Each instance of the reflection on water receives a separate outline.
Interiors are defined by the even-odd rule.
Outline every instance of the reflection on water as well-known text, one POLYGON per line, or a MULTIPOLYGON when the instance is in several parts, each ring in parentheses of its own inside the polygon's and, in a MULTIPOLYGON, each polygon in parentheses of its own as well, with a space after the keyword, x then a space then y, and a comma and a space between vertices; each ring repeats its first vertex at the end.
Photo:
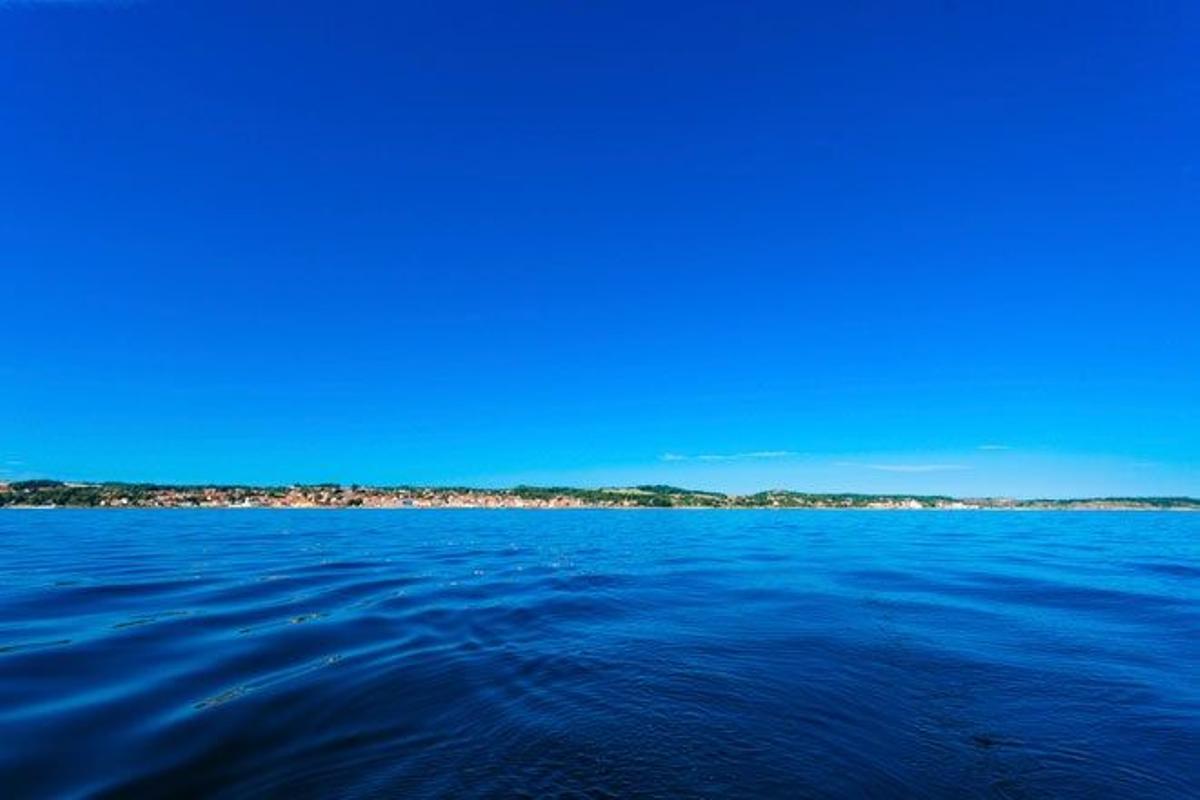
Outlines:
POLYGON ((217 511, 7 511, 0 514, 0 778, 5 796, 250 794, 439 796, 722 797, 1197 797, 1200 789, 1200 515, 1177 513, 963 513, 703 511, 217 511))

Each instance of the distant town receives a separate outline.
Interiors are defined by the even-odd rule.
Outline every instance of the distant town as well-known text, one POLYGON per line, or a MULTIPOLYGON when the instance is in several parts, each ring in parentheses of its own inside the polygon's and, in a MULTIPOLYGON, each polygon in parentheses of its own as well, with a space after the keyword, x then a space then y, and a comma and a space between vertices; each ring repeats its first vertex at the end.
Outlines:
POLYGON ((506 489, 455 487, 379 487, 331 484, 278 486, 180 485, 70 482, 44 479, 0 483, 0 507, 19 508, 421 508, 779 508, 917 510, 921 509, 1102 510, 1200 510, 1200 499, 1188 497, 1115 497, 1059 499, 957 498, 948 496, 841 493, 813 493, 779 490, 740 495, 656 485, 597 489, 519 486, 506 489))

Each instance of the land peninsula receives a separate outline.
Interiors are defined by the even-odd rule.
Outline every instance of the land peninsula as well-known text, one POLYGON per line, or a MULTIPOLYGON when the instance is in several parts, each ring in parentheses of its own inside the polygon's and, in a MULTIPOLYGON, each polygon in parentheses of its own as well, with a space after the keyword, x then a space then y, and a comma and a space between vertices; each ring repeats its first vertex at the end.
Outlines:
POLYGON ((520 486, 503 489, 458 487, 380 486, 326 484, 275 486, 215 485, 176 485, 110 482, 94 483, 47 480, 27 480, 0 484, 0 507, 137 508, 226 508, 249 507, 274 508, 729 508, 896 509, 1127 510, 1200 510, 1200 499, 1188 497, 1107 497, 1062 499, 964 498, 936 495, 822 493, 776 490, 741 495, 657 485, 611 488, 588 488, 520 486))

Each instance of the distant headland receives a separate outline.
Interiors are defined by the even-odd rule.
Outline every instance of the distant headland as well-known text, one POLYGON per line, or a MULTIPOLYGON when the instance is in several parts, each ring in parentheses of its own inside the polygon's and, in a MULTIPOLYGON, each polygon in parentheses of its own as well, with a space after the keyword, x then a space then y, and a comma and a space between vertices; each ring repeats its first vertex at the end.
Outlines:
POLYGON ((1019 499, 996 497, 962 498, 939 495, 899 494, 828 493, 772 490, 740 495, 659 485, 607 488, 590 488, 518 486, 504 489, 459 487, 379 486, 324 484, 276 486, 224 485, 180 485, 108 482, 70 482, 44 479, 0 483, 0 508, 41 507, 96 508, 653 508, 747 508, 1003 510, 1200 510, 1200 499, 1188 497, 1106 497, 1051 499, 1019 499))

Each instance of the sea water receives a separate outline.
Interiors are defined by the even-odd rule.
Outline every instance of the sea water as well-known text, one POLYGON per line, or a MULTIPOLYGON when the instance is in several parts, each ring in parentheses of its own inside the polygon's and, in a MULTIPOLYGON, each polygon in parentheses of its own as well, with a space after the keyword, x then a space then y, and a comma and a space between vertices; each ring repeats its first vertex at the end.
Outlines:
POLYGON ((258 795, 451 797, 1190 798, 1200 796, 1200 514, 1091 512, 291 510, 0 511, 0 794, 5 797, 258 795))

